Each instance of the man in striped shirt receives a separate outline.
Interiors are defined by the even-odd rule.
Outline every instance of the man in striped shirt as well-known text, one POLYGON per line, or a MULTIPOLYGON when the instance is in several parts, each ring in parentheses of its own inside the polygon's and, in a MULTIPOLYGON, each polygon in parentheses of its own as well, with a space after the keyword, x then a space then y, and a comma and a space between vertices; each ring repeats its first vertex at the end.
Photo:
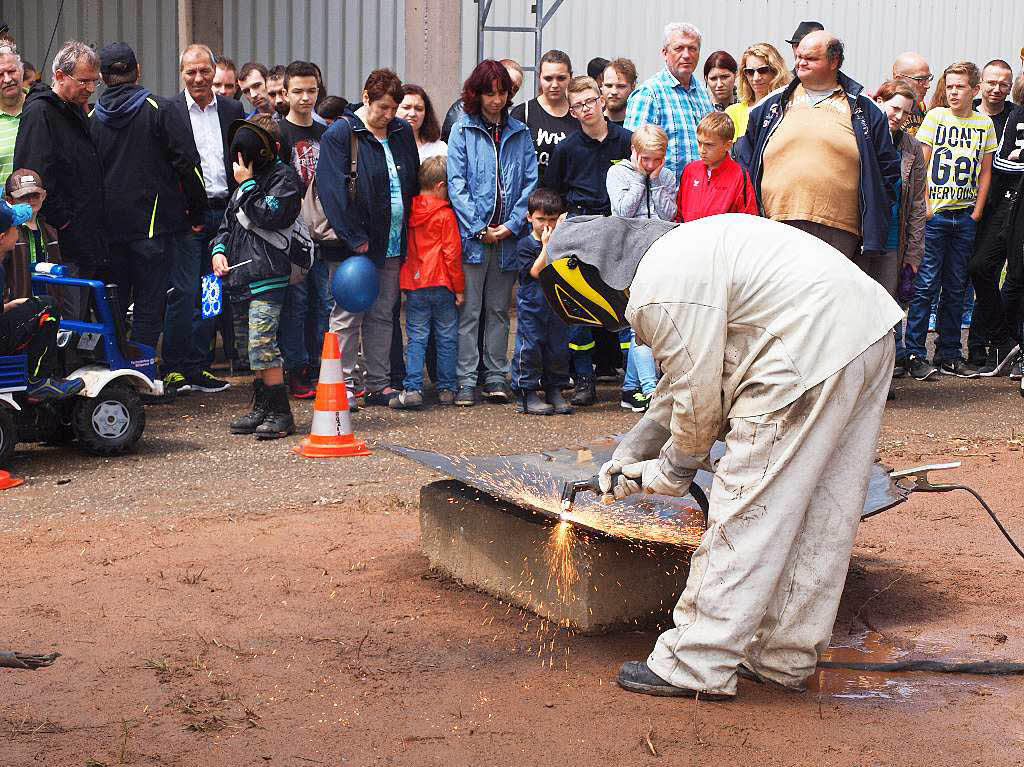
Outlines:
POLYGON ((671 170, 678 181, 686 164, 699 159, 696 130, 699 122, 713 110, 710 94, 694 73, 700 58, 701 32, 689 23, 669 23, 664 29, 664 45, 662 51, 666 64, 665 68, 638 87, 629 97, 624 126, 628 130, 633 131, 645 124, 659 125, 670 138, 664 166, 671 170))
POLYGON ((0 46, 0 186, 4 183, 13 170, 13 162, 14 148, 26 95, 23 86, 24 66, 15 48, 6 43, 0 46))

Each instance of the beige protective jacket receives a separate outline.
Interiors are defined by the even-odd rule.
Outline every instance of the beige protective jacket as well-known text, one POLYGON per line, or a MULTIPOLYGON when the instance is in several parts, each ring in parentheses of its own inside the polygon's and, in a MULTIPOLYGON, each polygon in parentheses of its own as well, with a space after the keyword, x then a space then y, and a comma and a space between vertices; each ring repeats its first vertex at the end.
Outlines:
POLYGON ((818 239, 786 224, 743 214, 723 214, 683 224, 655 241, 640 261, 632 283, 626 314, 639 342, 650 346, 664 373, 647 412, 615 450, 616 459, 646 460, 660 456, 670 463, 678 480, 706 463, 709 450, 732 417, 752 417, 777 411, 851 362, 870 345, 891 331, 903 313, 885 291, 843 255, 818 239))

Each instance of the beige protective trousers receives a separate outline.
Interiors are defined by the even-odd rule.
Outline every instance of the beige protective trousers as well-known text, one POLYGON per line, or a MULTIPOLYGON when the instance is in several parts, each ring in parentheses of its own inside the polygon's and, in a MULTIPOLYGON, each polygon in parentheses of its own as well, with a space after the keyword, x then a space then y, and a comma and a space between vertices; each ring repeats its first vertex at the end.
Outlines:
POLYGON ((709 527, 692 557, 686 586, 673 612, 675 627, 661 634, 647 662, 650 669, 674 686, 720 694, 736 694, 738 664, 744 663, 763 677, 800 690, 830 639, 869 482, 893 367, 894 343, 889 333, 839 371, 784 408, 764 416, 729 419, 725 453, 717 467, 710 499, 709 527))

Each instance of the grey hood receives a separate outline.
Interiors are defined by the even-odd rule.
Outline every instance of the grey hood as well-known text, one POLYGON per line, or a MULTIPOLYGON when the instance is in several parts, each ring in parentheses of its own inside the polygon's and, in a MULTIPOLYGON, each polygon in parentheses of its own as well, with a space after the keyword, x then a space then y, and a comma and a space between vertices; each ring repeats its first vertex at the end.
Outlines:
POLYGON ((653 243, 665 234, 675 228, 678 224, 657 219, 639 218, 624 218, 612 216, 580 216, 562 221, 552 234, 547 247, 548 263, 574 255, 581 261, 596 268, 605 284, 615 290, 626 290, 632 281, 639 263, 653 243))

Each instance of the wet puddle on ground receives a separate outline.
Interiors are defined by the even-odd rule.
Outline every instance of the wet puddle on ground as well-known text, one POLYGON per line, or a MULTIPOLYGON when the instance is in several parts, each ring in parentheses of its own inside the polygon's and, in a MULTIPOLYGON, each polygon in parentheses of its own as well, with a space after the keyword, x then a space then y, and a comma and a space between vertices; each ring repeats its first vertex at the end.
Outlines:
MULTIPOLYGON (((977 695, 988 695, 994 693, 993 678, 976 675, 914 672, 876 672, 847 669, 819 669, 808 681, 809 692, 836 699, 859 701, 911 701, 924 702, 942 694, 958 690, 977 695)), ((821 661, 867 663, 890 663, 906 659, 965 660, 950 645, 926 640, 895 643, 884 635, 871 631, 839 640, 822 655, 821 661)))

